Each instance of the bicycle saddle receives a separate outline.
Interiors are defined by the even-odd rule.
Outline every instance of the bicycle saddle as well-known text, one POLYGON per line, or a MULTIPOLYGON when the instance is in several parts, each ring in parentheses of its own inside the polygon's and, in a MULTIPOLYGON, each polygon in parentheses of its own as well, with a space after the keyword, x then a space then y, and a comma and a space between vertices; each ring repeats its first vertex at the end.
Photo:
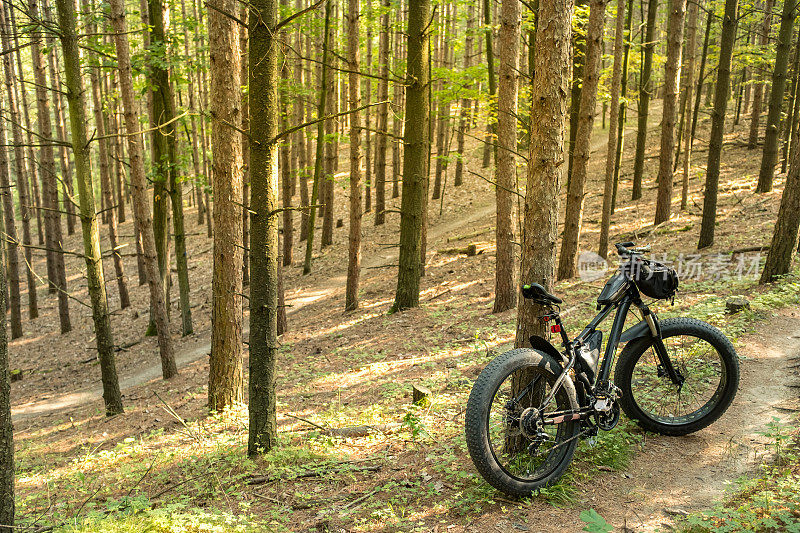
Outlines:
POLYGON ((542 304, 561 304, 563 300, 547 292, 547 290, 541 285, 537 283, 532 284, 525 284, 522 288, 522 294, 524 298, 533 300, 535 302, 542 304))

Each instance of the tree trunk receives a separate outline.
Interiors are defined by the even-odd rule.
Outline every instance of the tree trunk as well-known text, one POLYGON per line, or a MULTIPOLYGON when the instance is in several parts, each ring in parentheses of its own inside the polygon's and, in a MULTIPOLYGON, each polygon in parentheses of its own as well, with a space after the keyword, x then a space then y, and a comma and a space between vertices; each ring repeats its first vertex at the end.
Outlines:
MULTIPOLYGON (((6 329, 6 303, 5 299, 6 267, 3 254, 0 254, 0 525, 0 533, 14 533, 15 529, 15 476, 14 453, 13 426, 11 412, 11 385, 10 381, 8 343, 6 329)), ((5 22, 0 22, 5 33, 5 22)), ((4 51, 8 50, 4 44, 4 51)), ((0 6, 4 10, 4 6, 0 6)))
MULTIPOLYGON (((800 151, 795 151, 786 180, 774 232, 760 281, 764 283, 773 281, 780 276, 787 274, 791 269, 792 259, 797 248, 798 238, 798 229, 800 225, 800 151)), ((790 1, 786 3, 794 3, 790 1)))
POLYGON ((792 70, 792 84, 791 84, 788 114, 783 131, 784 135, 782 148, 781 173, 785 173, 787 170, 789 155, 789 148, 795 136, 794 127, 795 118, 797 114, 798 100, 798 81, 800 81, 800 31, 798 31, 795 43, 795 52, 792 70))
MULTIPOLYGON (((45 229, 45 245, 47 249, 48 278, 51 286, 58 294, 59 319, 61 334, 67 333, 72 329, 70 319, 65 267, 63 253, 63 243, 60 212, 58 208, 58 193, 53 146, 48 142, 41 144, 39 165, 41 169, 42 180, 45 229)), ((47 92, 47 80, 44 65, 42 61, 41 36, 38 31, 31 34, 31 52, 36 90, 39 133, 43 139, 53 139, 49 102, 47 92)), ((38 20, 38 0, 30 0, 29 6, 31 19, 38 20)))
POLYGON ((707 17, 705 32, 704 42, 701 54, 701 58, 696 89, 697 92, 692 117, 690 143, 694 140, 698 118, 705 75, 705 68, 708 54, 709 38, 711 31, 711 27, 714 16, 713 11, 709 11, 707 17))
POLYGON ((496 166, 495 178, 496 184, 496 241, 497 245, 495 283, 495 299, 492 313, 499 313, 517 306, 517 289, 514 274, 514 236, 512 216, 513 202, 513 192, 516 187, 516 164, 515 155, 517 147, 517 109, 519 58, 519 45, 521 33, 521 5, 518 0, 503 0, 501 5, 500 26, 498 37, 499 61, 498 116, 496 166))
POLYGON ((658 4, 658 0, 649 0, 644 49, 644 63, 640 81, 638 122, 637 129, 637 141, 634 164, 632 200, 639 200, 642 195, 642 180, 647 134, 647 126, 650 100, 654 91, 654 83, 652 77, 652 70, 653 54, 655 46, 655 26, 658 4))
MULTIPOLYGON (((754 83, 750 130, 749 131, 748 148, 753 149, 757 146, 758 140, 760 115, 762 111, 762 102, 764 89, 763 76, 762 71, 767 69, 767 64, 756 65, 755 69, 757 82, 754 83)), ((765 0, 764 9, 764 15, 760 29, 759 42, 759 47, 762 52, 765 52, 768 44, 772 23, 772 11, 775 0, 765 0)))
MULTIPOLYGON (((19 269, 18 242, 15 223, 14 205, 9 175, 9 165, 5 128, 3 124, 0 128, 0 182, 4 227, 6 240, 5 253, 0 252, 0 255, 5 255, 7 259, 7 271, 4 267, 2 274, 7 275, 8 286, 4 288, 4 293, 8 290, 10 309, 12 339, 22 337, 20 284, 19 277, 19 269)), ((5 107, 1 105, 0 117, 3 121, 7 120, 5 107)), ((6 309, 5 300, 3 300, 2 312, 5 313, 6 309)), ((5 315, 4 313, 2 327, 5 333, 5 315)), ((0 339, 1 343, 5 339, 0 339)))
POLYGON ((582 218, 589 158, 591 149, 591 138, 595 114, 597 90, 599 79, 600 56, 602 51, 604 16, 607 0, 590 0, 590 13, 587 31, 587 47, 577 133, 575 143, 573 172, 568 187, 564 230, 557 278, 562 279, 573 277, 576 273, 576 262, 581 232, 582 218))
POLYGON ((684 23, 686 12, 686 0, 670 0, 670 4, 667 51, 667 58, 665 69, 661 146, 659 161, 659 171, 657 179, 658 189, 657 200, 654 223, 656 225, 669 219, 671 214, 671 205, 673 186, 673 165, 675 157, 675 128, 677 112, 678 95, 680 83, 681 55, 682 51, 684 23))
MULTIPOLYGON (((572 79, 570 91, 569 135, 567 185, 568 190, 573 170, 575 137, 577 133, 578 125, 579 108, 580 104, 584 70, 586 61, 586 26, 583 17, 575 20, 578 31, 572 33, 572 79)), ((588 0, 575 0, 575 6, 584 6, 588 5, 588 0)))
MULTIPOLYGON (((33 269, 30 226, 30 211, 28 195, 28 175, 26 167, 22 135, 18 110, 18 100, 15 93, 14 82, 15 76, 10 53, 3 53, 2 58, 5 75, 7 98, 14 148, 16 183, 19 204, 22 229, 22 240, 27 277, 28 307, 28 319, 34 319, 38 317, 37 283, 33 269)), ((5 6, 0 6, 0 34, 2 38, 1 43, 4 51, 11 50, 11 41, 9 37, 10 28, 7 24, 8 20, 5 15, 5 6)), ((12 337, 14 334, 14 328, 12 323, 12 337)))
MULTIPOLYGON (((350 165, 349 232, 348 269, 346 285, 346 295, 345 310, 349 311, 357 309, 359 305, 358 293, 361 264, 361 221, 362 215, 361 194, 361 142, 360 113, 356 111, 350 114, 350 165)), ((349 94, 349 107, 351 111, 356 109, 361 105, 359 70, 359 26, 360 0, 349 0, 348 7, 348 46, 347 53, 349 76, 348 84, 349 94)))
MULTIPOLYGON (((62 144, 59 148, 61 175, 60 183, 62 192, 63 211, 66 213, 67 229, 68 236, 75 233, 75 220, 74 205, 70 198, 73 194, 73 177, 69 151, 66 144, 62 144)), ((55 115, 55 123, 58 140, 63 143, 67 143, 63 98, 61 92, 52 92, 55 115)), ((61 81, 59 75, 60 70, 57 66, 57 57, 52 34, 48 34, 46 41, 50 51, 48 55, 48 64, 52 83, 57 87, 61 87, 61 81)))
POLYGON ((738 0, 726 0, 723 20, 717 82, 715 88, 715 94, 706 175, 701 231, 698 246, 698 250, 712 245, 714 241, 714 230, 716 219, 717 198, 723 135, 725 116, 729 94, 731 60, 733 50, 738 19, 738 0))
MULTIPOLYGON (((249 218, 250 176, 249 170, 250 166, 249 159, 249 138, 248 134, 249 128, 249 102, 246 92, 246 88, 242 89, 240 96, 242 109, 241 118, 241 131, 240 137, 242 156, 242 194, 241 198, 242 222, 242 287, 248 286, 250 282, 249 259, 250 233, 249 218)), ((249 66, 248 43, 249 36, 247 26, 239 26, 239 48, 241 68, 240 81, 245 86, 248 79, 249 66)), ((240 11, 243 21, 247 22, 249 15, 248 5, 240 4, 240 11)))
MULTIPOLYGON (((403 91, 403 85, 394 80, 393 85, 392 114, 392 198, 396 198, 400 196, 399 184, 401 179, 401 145, 403 121, 402 109, 403 91)), ((403 10, 398 10, 395 16, 395 25, 397 29, 393 32, 395 37, 394 43, 395 57, 394 68, 396 73, 401 71, 403 66, 401 54, 401 46, 402 32, 398 29, 402 27, 402 20, 403 10)))
POLYGON ((430 48, 428 35, 430 12, 430 0, 409 0, 407 42, 406 107, 405 111, 406 123, 404 139, 403 178, 401 211, 399 268, 396 294, 392 312, 419 306, 419 284, 422 264, 421 260, 422 232, 427 193, 427 172, 426 161, 430 143, 429 132, 429 118, 430 48))
POLYGON ((762 193, 772 191, 775 166, 777 162, 782 107, 785 94, 786 80, 795 15, 798 0, 784 0, 772 79, 772 87, 770 95, 768 116, 766 126, 764 147, 759 176, 756 192, 762 193))
MULTIPOLYGON (((276 32, 279 7, 276 0, 253 0, 250 4, 250 21, 260 21, 251 25, 249 55, 250 70, 249 83, 251 137, 250 148, 251 178, 251 266, 249 360, 249 426, 248 455, 253 456, 267 452, 277 444, 276 385, 276 366, 278 351, 277 329, 278 315, 278 263, 279 257, 278 218, 270 214, 278 208, 277 145, 272 141, 278 130, 278 44, 276 32)), ((326 4, 326 36, 330 18, 330 0, 326 4)), ((323 73, 327 70, 324 66, 327 53, 323 51, 323 73)), ((313 233, 309 232, 308 243, 313 242, 313 233)))
POLYGON ((89 165, 90 152, 86 131, 87 118, 84 105, 78 41, 75 26, 76 19, 73 2, 69 0, 56 0, 61 43, 64 56, 65 77, 73 153, 78 187, 87 281, 95 330, 95 336, 102 377, 104 402, 107 417, 124 412, 116 370, 114 344, 104 278, 93 186, 89 165))
POLYGON ((208 408, 213 411, 220 411, 243 400, 243 392, 241 300, 242 284, 242 253, 238 242, 242 233, 241 209, 237 204, 242 195, 242 147, 240 134, 229 125, 241 124, 241 57, 237 24, 223 13, 237 13, 238 5, 235 0, 215 0, 209 12, 209 33, 211 114, 216 119, 212 131, 213 177, 212 184, 215 198, 213 211, 214 225, 214 258, 212 288, 212 338, 209 377, 208 408))
MULTIPOLYGON (((698 2, 690 2, 688 6, 688 22, 687 51, 688 55, 686 63, 686 100, 687 112, 692 100, 695 82, 694 77, 696 54, 697 22, 698 22, 699 6, 698 2)), ((691 121, 688 116, 684 123, 684 129, 683 138, 684 146, 683 169, 681 200, 681 211, 687 210, 688 200, 688 191, 690 174, 692 149, 691 121)))
POLYGON ((610 224, 615 165, 617 149, 620 108, 620 96, 622 80, 625 21, 625 0, 617 0, 617 8, 614 47, 614 58, 611 85, 611 95, 605 182, 604 186, 602 216, 598 252, 601 257, 607 258, 608 250, 608 239, 610 224))
MULTIPOLYGON (((365 122, 365 156, 364 160, 365 182, 365 191, 364 212, 371 212, 372 204, 372 197, 371 192, 373 183, 372 160, 373 162, 372 154, 373 150, 371 118, 373 112, 371 107, 367 107, 364 112, 365 122)), ((370 106, 372 99, 372 77, 373 70, 372 66, 373 60, 372 49, 373 38, 372 29, 372 24, 367 23, 366 50, 366 65, 363 66, 365 74, 364 79, 365 86, 364 91, 364 97, 365 105, 370 106)), ((372 22, 372 1, 368 0, 367 13, 367 20, 372 22)))
POLYGON ((611 199, 611 209, 610 214, 613 215, 616 208, 616 204, 619 182, 619 177, 621 165, 621 158, 624 144, 628 105, 627 98, 627 93, 629 70, 629 59, 630 53, 633 16, 633 0, 628 0, 624 52, 623 56, 622 77, 620 92, 622 99, 620 103, 619 118, 617 134, 618 140, 616 144, 613 184, 611 199))
POLYGON ((379 40, 378 74, 380 78, 378 82, 378 93, 377 97, 379 104, 377 114, 375 160, 375 182, 374 186, 375 198, 375 225, 382 225, 385 221, 385 200, 388 121, 388 81, 389 71, 388 67, 389 55, 389 13, 390 5, 389 0, 380 0, 383 11, 381 18, 381 26, 379 40))
MULTIPOLYGON (((321 198, 323 222, 320 243, 322 249, 333 244, 333 230, 335 206, 334 201, 334 188, 336 171, 338 167, 338 117, 325 120, 325 174, 320 186, 322 191, 321 198)), ((338 111, 337 86, 338 73, 335 67, 329 73, 331 81, 327 86, 326 115, 336 115, 338 111)), ((328 43, 337 43, 336 23, 329 26, 328 43)), ((335 2, 333 7, 338 12, 335 2)))
POLYGON ((325 28, 324 32, 320 73, 319 99, 317 110, 317 136, 314 172, 310 202, 309 216, 303 274, 307 276, 311 271, 313 244, 317 207, 316 206, 320 187, 320 183, 324 176, 323 163, 325 122, 324 118, 326 109, 328 74, 328 67, 327 62, 329 41, 330 7, 329 3, 333 0, 326 0, 325 28))
POLYGON ((483 152, 482 168, 487 168, 490 166, 492 153, 495 152, 496 141, 495 137, 496 133, 496 119, 495 115, 496 107, 496 95, 497 91, 495 75, 493 37, 491 0, 483 0, 483 11, 485 30, 485 40, 486 60, 488 75, 488 85, 489 91, 487 109, 487 128, 483 152))
POLYGON ((113 26, 121 95, 123 105, 130 166, 131 192, 135 223, 141 240, 143 262, 146 269, 150 300, 150 306, 156 327, 162 367, 162 375, 166 380, 178 374, 169 329, 165 294, 157 263, 156 247, 152 226, 152 218, 147 197, 147 185, 143 155, 143 137, 138 133, 141 129, 136 108, 133 84, 130 52, 125 21, 124 0, 110 0, 111 15, 110 19, 113 26))
MULTIPOLYGON (((472 103, 470 98, 464 97, 461 101, 460 115, 458 128, 457 143, 457 155, 455 172, 454 177, 454 186, 461 186, 463 182, 464 152, 465 146, 465 135, 466 131, 469 127, 469 121, 470 111, 472 103)), ((467 73, 470 69, 472 64, 473 44, 474 41, 473 30, 475 22, 474 7, 473 3, 468 3, 467 8, 467 15, 465 35, 465 45, 463 65, 463 70, 467 73)), ((465 92, 471 91, 473 85, 469 84, 464 88, 465 92)))
MULTIPOLYGON (((523 283, 541 282, 547 289, 551 288, 554 280, 557 238, 558 234, 559 193, 564 157, 564 130, 567 112, 567 100, 570 72, 570 41, 573 0, 558 0, 551 2, 540 2, 536 37, 535 74, 531 87, 530 156, 528 160, 528 174, 525 203, 521 272, 520 278, 523 283)), ((544 328, 539 318, 542 308, 528 300, 522 300, 518 307, 515 347, 529 346, 530 335, 544 333, 544 328)))

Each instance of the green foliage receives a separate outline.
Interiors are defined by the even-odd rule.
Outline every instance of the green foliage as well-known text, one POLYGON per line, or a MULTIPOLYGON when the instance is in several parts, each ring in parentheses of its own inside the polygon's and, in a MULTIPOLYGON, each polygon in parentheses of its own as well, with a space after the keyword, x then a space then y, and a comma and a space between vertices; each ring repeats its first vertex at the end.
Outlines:
POLYGON ((582 530, 592 533, 607 533, 612 531, 613 527, 605 521, 605 519, 593 509, 581 511, 579 516, 582 521, 587 524, 582 530))

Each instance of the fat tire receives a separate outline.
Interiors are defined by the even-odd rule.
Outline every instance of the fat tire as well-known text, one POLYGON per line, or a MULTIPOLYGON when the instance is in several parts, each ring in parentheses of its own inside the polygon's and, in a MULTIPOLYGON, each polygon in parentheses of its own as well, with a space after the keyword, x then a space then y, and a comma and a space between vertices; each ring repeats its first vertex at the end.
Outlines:
POLYGON ((708 323, 693 318, 682 317, 665 319, 660 322, 663 338, 687 335, 699 338, 707 342, 717 350, 725 369, 726 382, 717 402, 708 413, 694 421, 684 424, 665 424, 652 418, 636 403, 632 390, 632 377, 635 366, 639 359, 652 345, 652 337, 641 337, 628 343, 621 354, 615 369, 614 382, 622 391, 622 397, 618 400, 622 409, 628 417, 634 420, 644 429, 667 436, 680 436, 695 432, 708 426, 718 419, 725 412, 732 402, 737 392, 740 374, 738 357, 732 344, 722 332, 708 323))
MULTIPOLYGON (((487 365, 476 380, 468 399, 465 416, 465 432, 467 446, 474 465, 483 478, 491 485, 502 492, 515 497, 527 497, 537 490, 555 483, 563 474, 569 466, 577 444, 576 438, 564 445, 565 453, 556 468, 547 476, 537 480, 525 481, 512 477, 499 464, 491 448, 488 432, 488 414, 495 394, 507 377, 517 370, 533 367, 540 367, 553 376, 553 381, 562 371, 560 365, 549 355, 534 349, 521 348, 511 350, 498 356, 487 365)), ((560 408, 579 409, 575 388, 568 376, 555 399, 560 408)), ((574 431, 565 437, 574 438, 580 431, 580 424, 572 423, 574 431)))

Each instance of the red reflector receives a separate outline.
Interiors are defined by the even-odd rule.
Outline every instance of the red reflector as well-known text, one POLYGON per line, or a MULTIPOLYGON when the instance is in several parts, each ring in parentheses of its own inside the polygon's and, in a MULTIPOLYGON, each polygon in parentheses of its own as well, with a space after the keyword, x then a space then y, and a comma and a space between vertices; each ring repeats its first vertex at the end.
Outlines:
POLYGON ((555 324, 551 325, 551 332, 554 333, 559 333, 561 330, 561 326, 558 324, 555 324))
POLYGON ((548 322, 550 319, 550 317, 548 316, 543 316, 542 319, 543 322, 548 322))

